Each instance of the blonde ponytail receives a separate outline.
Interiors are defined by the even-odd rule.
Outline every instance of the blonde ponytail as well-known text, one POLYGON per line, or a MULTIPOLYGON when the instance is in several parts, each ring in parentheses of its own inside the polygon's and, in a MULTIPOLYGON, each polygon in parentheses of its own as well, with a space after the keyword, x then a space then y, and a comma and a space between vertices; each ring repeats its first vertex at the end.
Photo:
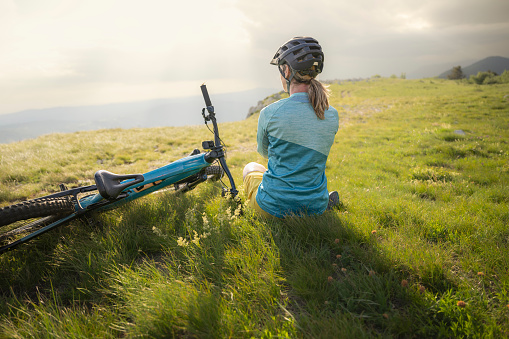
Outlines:
POLYGON ((296 72, 292 80, 297 83, 303 83, 309 85, 308 90, 309 101, 313 108, 317 117, 321 120, 325 119, 324 113, 329 107, 329 99, 330 92, 327 86, 323 84, 314 78, 306 74, 301 74, 301 72, 296 72))
POLYGON ((329 95, 329 91, 328 86, 323 84, 314 78, 310 79, 310 84, 308 90, 309 99, 317 117, 322 120, 325 118, 324 113, 329 107, 329 102, 328 98, 330 94, 329 95))

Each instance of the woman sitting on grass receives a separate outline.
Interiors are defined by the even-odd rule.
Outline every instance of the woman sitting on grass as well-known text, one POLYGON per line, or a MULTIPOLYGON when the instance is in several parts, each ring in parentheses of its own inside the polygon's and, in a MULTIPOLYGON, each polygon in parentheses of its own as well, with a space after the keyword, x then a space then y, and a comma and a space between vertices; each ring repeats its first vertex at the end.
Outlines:
POLYGON ((297 37, 290 40, 280 47, 270 64, 278 66, 283 88, 290 96, 266 107, 260 112, 257 135, 258 152, 268 159, 268 169, 254 161, 246 165, 243 172, 244 184, 248 205, 264 216, 283 217, 290 214, 320 214, 339 202, 338 192, 334 191, 328 194, 325 172, 326 162, 339 126, 338 111, 329 105, 327 88, 314 78, 323 70, 324 55, 318 41, 309 37, 297 37))

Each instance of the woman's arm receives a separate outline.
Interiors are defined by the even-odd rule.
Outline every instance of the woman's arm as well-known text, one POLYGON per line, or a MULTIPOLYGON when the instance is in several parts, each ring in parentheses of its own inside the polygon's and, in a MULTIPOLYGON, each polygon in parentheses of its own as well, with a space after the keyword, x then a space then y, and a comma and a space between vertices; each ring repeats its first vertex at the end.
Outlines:
POLYGON ((264 158, 268 158, 268 147, 269 143, 267 131, 267 121, 266 116, 264 113, 265 108, 261 110, 258 121, 257 140, 257 150, 264 158))

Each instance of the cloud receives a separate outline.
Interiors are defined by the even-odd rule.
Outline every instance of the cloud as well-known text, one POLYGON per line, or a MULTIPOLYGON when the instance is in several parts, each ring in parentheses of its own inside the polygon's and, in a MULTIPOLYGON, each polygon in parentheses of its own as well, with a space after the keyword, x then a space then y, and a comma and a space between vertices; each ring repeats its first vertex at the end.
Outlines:
POLYGON ((260 0, 255 2, 239 2, 237 5, 247 18, 245 26, 252 43, 259 46, 265 55, 272 55, 283 42, 296 35, 311 35, 319 40, 326 54, 325 77, 345 78, 350 77, 366 77, 378 73, 388 75, 392 73, 409 72, 427 63, 456 62, 467 59, 480 59, 494 54, 509 55, 507 12, 509 14, 509 3, 497 0, 479 1, 474 0, 462 1, 420 1, 396 0, 380 2, 369 0, 359 0, 354 2, 338 1, 315 1, 311 4, 304 0, 286 1, 260 0))
POLYGON ((421 12, 430 18, 436 27, 441 28, 459 26, 466 26, 489 25, 501 23, 508 24, 508 19, 507 15, 509 12, 509 2, 497 0, 485 0, 481 1, 475 0, 452 0, 448 1, 440 1, 422 2, 420 6, 422 6, 421 12))
MULTIPOLYGON (((71 96, 83 95, 89 101, 95 92, 97 103, 122 100, 121 90, 112 90, 113 87, 124 88, 126 93, 133 94, 140 99, 164 94, 163 90, 154 90, 158 86, 162 89, 172 88, 172 94, 177 95, 181 87, 180 95, 189 95, 190 91, 182 88, 183 84, 200 83, 206 80, 212 80, 225 86, 222 90, 232 90, 231 80, 241 68, 242 55, 249 54, 247 38, 240 24, 242 13, 231 5, 231 1, 171 1, 149 0, 142 3, 134 0, 114 1, 41 0, 36 3, 25 1, 16 2, 0 0, 0 27, 5 34, 0 36, 0 49, 3 53, 0 63, 0 88, 16 94, 4 102, 24 97, 22 93, 38 89, 42 92, 51 92, 69 93, 69 85, 82 90, 72 91, 71 96), (114 97, 106 97, 100 93, 119 93, 114 97), (82 92, 86 85, 95 87, 82 92), (139 91, 133 90, 138 85, 139 91)), ((237 87, 239 91, 253 85, 248 81, 238 81, 237 87)), ((48 93, 47 98, 59 96, 48 93)), ((70 99, 66 97, 61 101, 66 102, 70 99)))
MULTIPOLYGON (((20 39, 11 42, 11 46, 20 53, 41 52, 57 50, 64 54, 80 51, 107 49, 121 53, 125 53, 124 57, 146 54, 161 53, 173 60, 179 60, 183 63, 182 58, 191 58, 192 62, 204 51, 213 52, 216 45, 224 47, 224 43, 229 40, 242 42, 242 32, 238 30, 239 13, 231 7, 214 5, 215 2, 201 1, 197 3, 193 1, 183 2, 149 1, 142 3, 138 1, 75 1, 70 0, 65 2, 67 6, 58 6, 40 11, 36 16, 27 14, 16 19, 12 9, 10 15, 3 15, 10 19, 11 23, 12 36, 20 39), (17 24, 11 22, 20 20, 17 24), (199 10, 194 6, 199 5, 199 10)), ((38 53, 32 59, 38 59, 38 53)))
POLYGON ((192 90, 186 87, 205 81, 216 82, 222 91, 255 87, 279 88, 279 72, 268 63, 280 45, 295 35, 309 35, 318 39, 324 48, 326 64, 321 79, 361 77, 407 73, 424 66, 449 63, 455 65, 464 60, 477 60, 492 55, 509 56, 509 23, 506 17, 509 12, 509 2, 500 0, 427 0, 389 0, 382 2, 372 0, 340 1, 334 0, 294 1, 272 0, 195 0, 191 1, 161 0, 138 1, 134 0, 50 0, 26 1, 0 0, 0 91, 11 94, 2 99, 1 113, 24 107, 29 98, 41 98, 33 104, 49 106, 66 103, 87 104, 84 99, 98 103, 156 97, 170 90, 173 95, 188 95, 192 90))

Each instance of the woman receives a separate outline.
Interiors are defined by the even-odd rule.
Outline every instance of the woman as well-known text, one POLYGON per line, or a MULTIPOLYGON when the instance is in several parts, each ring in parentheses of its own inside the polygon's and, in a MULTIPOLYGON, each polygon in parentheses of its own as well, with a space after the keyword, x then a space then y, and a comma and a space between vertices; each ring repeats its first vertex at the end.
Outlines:
POLYGON ((260 112, 257 135, 258 151, 261 155, 268 158, 268 169, 262 165, 254 162, 247 164, 243 171, 245 192, 247 196, 248 205, 264 216, 284 217, 289 214, 321 214, 328 208, 330 199, 333 205, 340 201, 337 192, 328 193, 325 172, 326 161, 339 125, 338 112, 328 103, 328 90, 314 78, 323 70, 324 55, 318 41, 310 37, 297 37, 290 40, 280 47, 270 64, 278 66, 283 88, 290 96, 266 107, 260 112))

